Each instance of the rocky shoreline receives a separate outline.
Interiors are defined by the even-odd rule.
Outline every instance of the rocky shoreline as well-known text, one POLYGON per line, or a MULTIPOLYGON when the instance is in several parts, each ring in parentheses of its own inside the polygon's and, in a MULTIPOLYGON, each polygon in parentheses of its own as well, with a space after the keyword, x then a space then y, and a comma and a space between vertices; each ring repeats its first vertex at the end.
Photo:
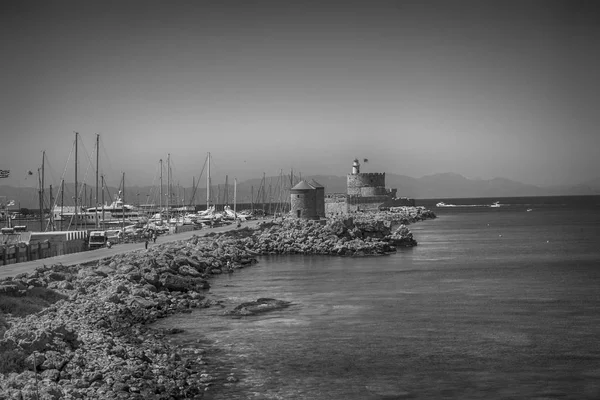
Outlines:
MULTIPOLYGON (((53 265, 0 281, 0 295, 26 299, 28 294, 37 288, 46 288, 61 294, 65 297, 40 312, 19 318, 4 313, 5 324, 0 324, 0 351, 5 361, 0 364, 0 399, 79 399, 164 399, 201 398, 213 383, 210 366, 205 363, 202 350, 174 346, 167 338, 178 330, 158 330, 151 327, 152 322, 175 313, 189 313, 195 308, 209 307, 212 303, 206 295, 211 275, 234 272, 257 262, 256 256, 268 254, 325 254, 343 256, 364 256, 389 254, 396 251, 396 247, 417 245, 405 225, 392 233, 392 224, 415 222, 435 215, 406 215, 399 220, 382 213, 332 220, 323 223, 290 219, 260 223, 256 228, 241 228, 233 231, 164 244, 76 266, 53 265)), ((232 312, 237 316, 251 315, 288 306, 275 299, 259 299, 255 302, 242 304, 232 312)))

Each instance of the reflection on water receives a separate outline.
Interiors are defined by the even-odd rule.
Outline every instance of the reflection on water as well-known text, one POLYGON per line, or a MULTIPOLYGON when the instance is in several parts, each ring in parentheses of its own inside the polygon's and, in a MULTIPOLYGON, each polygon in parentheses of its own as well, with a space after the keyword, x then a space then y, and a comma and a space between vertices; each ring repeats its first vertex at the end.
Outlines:
POLYGON ((598 213, 584 219, 560 209, 534 213, 486 212, 448 216, 410 226, 420 246, 388 257, 364 258, 344 258, 317 256, 264 256, 256 266, 214 280, 211 294, 224 305, 164 320, 159 323, 186 329, 176 340, 201 347, 209 344, 208 357, 224 379, 232 374, 241 380, 233 383, 223 380, 208 396, 213 399, 389 399, 412 398, 503 399, 559 398, 563 399, 600 398, 600 268, 600 255, 596 249, 598 213), (223 315, 224 311, 259 297, 272 297, 293 302, 290 308, 259 316, 232 319, 223 315))

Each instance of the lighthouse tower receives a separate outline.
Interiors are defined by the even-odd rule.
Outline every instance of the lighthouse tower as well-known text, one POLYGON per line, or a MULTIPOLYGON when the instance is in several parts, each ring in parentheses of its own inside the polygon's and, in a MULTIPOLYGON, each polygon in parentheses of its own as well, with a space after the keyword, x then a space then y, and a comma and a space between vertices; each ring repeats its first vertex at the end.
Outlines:
POLYGON ((354 159, 352 170, 352 175, 356 175, 360 173, 360 164, 358 159, 354 159))
POLYGON ((355 159, 353 163, 352 172, 351 174, 347 174, 347 195, 352 196, 367 197, 386 196, 387 192, 385 188, 385 173, 361 173, 359 160, 355 159))

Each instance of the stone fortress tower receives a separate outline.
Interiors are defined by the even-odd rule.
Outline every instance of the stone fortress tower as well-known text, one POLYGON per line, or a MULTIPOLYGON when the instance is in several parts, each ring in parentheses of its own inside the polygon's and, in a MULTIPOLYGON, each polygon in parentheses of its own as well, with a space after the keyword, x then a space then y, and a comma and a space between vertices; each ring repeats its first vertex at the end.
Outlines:
POLYGON ((387 196, 388 193, 385 187, 385 173, 360 173, 360 164, 358 158, 353 161, 352 173, 347 175, 347 195, 350 196, 370 197, 377 196, 387 196))
POLYGON ((351 213, 359 211, 377 211, 383 204, 393 200, 398 205, 414 205, 414 200, 405 198, 401 199, 396 199, 397 189, 386 189, 385 184, 385 173, 360 173, 360 163, 358 159, 354 159, 352 167, 352 173, 347 175, 347 192, 343 194, 340 193, 327 195, 325 203, 326 211, 327 216, 337 215, 351 213))

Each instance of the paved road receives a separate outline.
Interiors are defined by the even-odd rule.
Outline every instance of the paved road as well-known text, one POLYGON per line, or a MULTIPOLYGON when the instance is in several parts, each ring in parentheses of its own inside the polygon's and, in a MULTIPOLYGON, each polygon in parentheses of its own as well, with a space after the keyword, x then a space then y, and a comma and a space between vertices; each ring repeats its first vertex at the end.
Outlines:
MULTIPOLYGON (((143 250, 145 246, 144 242, 139 243, 130 243, 113 245, 110 249, 104 248, 88 251, 46 258, 38 260, 21 263, 11 264, 3 266, 0 265, 0 278, 11 277, 23 273, 33 272, 37 267, 60 263, 64 265, 73 265, 96 260, 135 250, 143 250)), ((156 244, 158 244, 191 238, 194 235, 203 236, 212 232, 223 232, 236 229, 235 224, 209 229, 190 231, 176 234, 161 236, 157 238, 156 244)), ((260 221, 250 221, 242 223, 242 227, 257 225, 260 221)), ((154 244, 150 241, 149 248, 154 244)))

